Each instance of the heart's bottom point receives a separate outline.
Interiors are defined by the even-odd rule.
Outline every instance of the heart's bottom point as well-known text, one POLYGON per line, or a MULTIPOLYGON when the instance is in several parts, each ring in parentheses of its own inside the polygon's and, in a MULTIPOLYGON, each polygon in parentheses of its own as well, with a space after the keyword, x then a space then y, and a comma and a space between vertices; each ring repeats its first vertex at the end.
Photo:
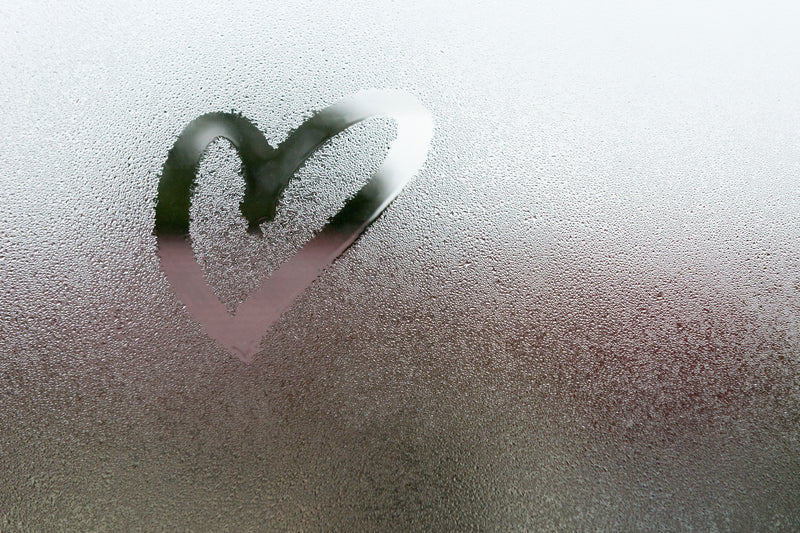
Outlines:
POLYGON ((225 348, 244 363, 246 364, 250 364, 254 361, 254 356, 258 351, 261 344, 257 342, 249 342, 251 343, 236 344, 225 348))

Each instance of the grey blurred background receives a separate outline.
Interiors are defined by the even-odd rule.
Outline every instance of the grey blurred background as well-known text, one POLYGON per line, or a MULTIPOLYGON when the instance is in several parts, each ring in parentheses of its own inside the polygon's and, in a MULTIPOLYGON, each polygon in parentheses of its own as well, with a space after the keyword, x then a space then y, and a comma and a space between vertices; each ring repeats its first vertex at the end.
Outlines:
MULTIPOLYGON (((277 530, 487 530, 800 530, 800 79, 800 13, 794 3, 468 3, 385 2, 147 3, 124 6, 11 2, 0 9, 0 530, 277 530), (417 97, 434 116, 436 130, 426 166, 377 222, 299 298, 265 339, 252 365, 244 365, 209 340, 172 294, 156 257, 153 204, 161 168, 176 137, 191 120, 208 111, 241 111, 276 145, 312 113, 354 92, 371 88, 401 89, 417 97)), ((390 121, 369 121, 342 134, 320 150, 296 176, 263 240, 247 235, 237 207, 244 189, 236 152, 226 140, 213 143, 201 165, 192 211, 195 251, 219 297, 231 309, 306 241, 378 167, 395 132, 390 121)))

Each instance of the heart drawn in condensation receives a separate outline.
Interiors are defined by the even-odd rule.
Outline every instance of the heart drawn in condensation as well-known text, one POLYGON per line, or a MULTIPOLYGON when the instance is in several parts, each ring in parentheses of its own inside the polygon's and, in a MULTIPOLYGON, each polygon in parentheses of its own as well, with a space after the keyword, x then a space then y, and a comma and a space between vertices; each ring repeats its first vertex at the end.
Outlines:
POLYGON ((367 91, 346 98, 318 112, 298 128, 277 148, 271 147, 264 136, 248 119, 234 113, 210 113, 197 118, 186 127, 170 151, 159 182, 155 211, 155 230, 162 269, 176 295, 209 336, 245 363, 251 362, 265 333, 295 299, 329 265, 350 246, 393 200, 425 161, 433 131, 432 117, 416 100, 407 94, 391 91, 367 91), (278 201, 289 180, 320 145, 351 126, 364 120, 379 117, 391 118, 397 122, 397 136, 381 165, 361 190, 309 241, 273 274, 262 281, 258 288, 230 314, 208 284, 194 255, 189 230, 191 197, 200 160, 208 145, 218 137, 227 138, 237 150, 242 161, 246 183, 244 198, 240 205, 242 215, 247 219, 250 232, 260 233, 259 224, 274 218, 278 201))

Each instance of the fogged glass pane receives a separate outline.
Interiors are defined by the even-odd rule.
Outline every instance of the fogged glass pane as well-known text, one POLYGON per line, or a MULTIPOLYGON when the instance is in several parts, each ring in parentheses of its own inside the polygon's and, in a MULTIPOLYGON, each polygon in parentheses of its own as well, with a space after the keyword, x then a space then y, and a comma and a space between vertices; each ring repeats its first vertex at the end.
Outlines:
MULTIPOLYGON (((800 129, 798 9, 793 5, 670 3, 660 7, 626 3, 312 3, 75 5, 15 3, 0 8, 0 428, 0 530, 343 530, 564 530, 800 530, 800 129), (245 358, 215 339, 164 267, 156 212, 171 151, 190 123, 211 113, 245 119, 272 149, 281 146, 322 111, 363 94, 394 94, 429 114, 434 129, 422 164, 367 228, 277 313, 245 358)), ((392 147, 421 140, 402 125, 405 115, 379 114, 351 126, 317 132, 322 139, 276 197, 274 218, 247 220, 249 167, 234 139, 219 136, 196 148, 198 160, 187 208, 189 258, 228 317, 330 227, 387 163, 392 147)))

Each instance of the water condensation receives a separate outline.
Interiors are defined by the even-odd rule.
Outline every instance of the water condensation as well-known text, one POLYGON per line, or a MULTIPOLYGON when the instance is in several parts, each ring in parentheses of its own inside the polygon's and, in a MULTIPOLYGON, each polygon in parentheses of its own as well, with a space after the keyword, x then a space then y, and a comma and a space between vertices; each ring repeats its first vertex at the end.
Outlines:
POLYGON ((275 219, 261 225, 262 235, 247 235, 247 222, 238 210, 245 191, 238 154, 227 140, 219 138, 209 147, 199 167, 197 181, 190 212, 191 218, 190 232, 196 256, 211 286, 231 313, 260 283, 293 255, 304 244, 335 214, 343 207, 345 200, 355 195, 383 161, 395 134, 395 124, 389 119, 375 119, 351 127, 345 134, 340 134, 318 150, 295 175, 283 193, 275 219))
MULTIPOLYGON (((0 354, 0 530, 686 530, 792 530, 800 528, 800 319, 800 109, 794 5, 672 3, 660 8, 617 3, 451 5, 358 3, 339 5, 280 3, 71 7, 39 4, 3 6, 0 21, 0 354), (159 268, 153 226, 159 172, 180 129, 196 117, 214 111, 242 113, 256 124, 274 147, 313 113, 350 94, 369 88, 402 89, 433 113, 436 131, 426 165, 389 208, 284 314, 248 367, 219 348, 186 313, 159 268)), ((193 206, 195 251, 219 297, 231 306, 307 239, 376 168, 395 134, 390 123, 371 121, 334 138, 291 182, 265 241, 251 241, 236 215, 240 179, 236 154, 221 140, 205 155, 193 206)))

